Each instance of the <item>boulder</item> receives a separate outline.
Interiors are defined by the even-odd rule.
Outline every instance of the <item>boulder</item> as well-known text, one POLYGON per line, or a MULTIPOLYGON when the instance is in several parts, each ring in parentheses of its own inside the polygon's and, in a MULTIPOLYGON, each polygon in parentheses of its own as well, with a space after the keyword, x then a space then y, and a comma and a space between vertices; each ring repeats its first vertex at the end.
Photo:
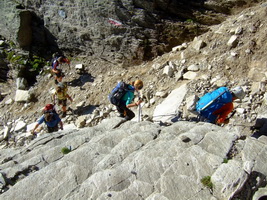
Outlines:
POLYGON ((31 96, 30 91, 26 90, 16 90, 15 98, 15 102, 28 102, 30 100, 31 96))
POLYGON ((215 172, 211 177, 211 180, 214 185, 214 195, 220 199, 231 199, 231 198, 235 192, 240 190, 246 181, 248 177, 247 173, 242 169, 242 163, 241 163, 237 161, 233 161, 231 160, 226 164, 222 164, 215 172))
POLYGON ((198 74, 197 72, 189 71, 184 74, 183 75, 183 79, 188 80, 192 80, 196 78, 198 74))
POLYGON ((13 99, 9 99, 5 101, 6 106, 7 105, 11 105, 14 101, 13 99))
POLYGON ((202 40, 197 37, 196 36, 191 44, 191 46, 194 50, 199 51, 201 51, 199 50, 206 46, 206 43, 202 40))
POLYGON ((168 65, 164 67, 163 74, 165 74, 170 77, 172 77, 174 73, 174 71, 173 67, 172 67, 168 65))
POLYGON ((238 36, 236 35, 232 35, 234 36, 230 36, 232 37, 228 40, 227 45, 231 48, 235 48, 237 46, 238 42, 238 36))
POLYGON ((195 114, 196 113, 195 108, 197 102, 199 98, 197 95, 192 95, 186 98, 186 109, 191 112, 195 114))
POLYGON ((193 64, 193 65, 188 66, 187 70, 190 71, 199 71, 199 67, 197 65, 193 64))
POLYGON ((187 88, 186 84, 185 84, 176 89, 171 92, 168 96, 161 104, 157 105, 154 111, 153 116, 153 121, 158 122, 171 122, 171 120, 177 117, 179 113, 179 108, 187 92, 187 88))
POLYGON ((83 128, 85 126, 86 122, 87 116, 79 116, 77 120, 75 121, 75 125, 79 128, 83 128))
POLYGON ((159 91, 160 92, 156 92, 155 95, 156 97, 160 97, 163 98, 167 97, 168 93, 167 92, 159 91))
POLYGON ((26 128, 27 124, 23 121, 18 121, 15 126, 14 131, 17 132, 21 131, 21 130, 26 128))
POLYGON ((16 79, 16 83, 18 91, 19 90, 26 90, 28 85, 27 80, 24 78, 20 77, 16 79))

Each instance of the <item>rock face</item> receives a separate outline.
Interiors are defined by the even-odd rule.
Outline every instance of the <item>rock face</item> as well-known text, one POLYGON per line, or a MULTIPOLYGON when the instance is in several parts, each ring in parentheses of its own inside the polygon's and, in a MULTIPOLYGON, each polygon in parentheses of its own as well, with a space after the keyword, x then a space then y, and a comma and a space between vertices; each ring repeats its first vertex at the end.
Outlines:
POLYGON ((19 3, 9 0, 1 0, 0 5, 1 14, 0 34, 17 43, 23 48, 44 54, 51 54, 59 49, 71 52, 74 54, 80 53, 98 58, 102 58, 114 62, 118 61, 137 60, 146 60, 171 50, 173 47, 183 43, 208 30, 207 25, 217 24, 223 21, 228 13, 236 6, 242 6, 247 4, 251 4, 252 0, 244 2, 239 0, 227 1, 197 1, 193 0, 187 1, 151 0, 133 1, 129 0, 125 1, 106 0, 92 1, 75 1, 71 0, 59 1, 43 1, 23 0, 19 3))
POLYGON ((72 129, 51 134, 45 134, 35 139, 26 147, 20 150, 1 150, 1 171, 2 177, 1 186, 2 190, 1 199, 96 199, 114 199, 118 200, 131 199, 164 199, 175 200, 178 196, 180 200, 192 199, 230 199, 234 197, 241 199, 250 199, 258 188, 264 188, 267 169, 264 163, 266 159, 267 137, 263 136, 258 139, 252 138, 241 139, 235 130, 230 130, 210 124, 189 122, 178 122, 168 127, 162 127, 150 122, 126 122, 118 128, 114 128, 120 122, 119 118, 105 120, 97 126, 80 130, 72 129), (206 177, 211 177, 212 186, 208 187, 200 182, 206 177), (61 153, 63 147, 70 149, 70 153, 66 154, 61 153), (248 189, 245 184, 252 184, 248 189))

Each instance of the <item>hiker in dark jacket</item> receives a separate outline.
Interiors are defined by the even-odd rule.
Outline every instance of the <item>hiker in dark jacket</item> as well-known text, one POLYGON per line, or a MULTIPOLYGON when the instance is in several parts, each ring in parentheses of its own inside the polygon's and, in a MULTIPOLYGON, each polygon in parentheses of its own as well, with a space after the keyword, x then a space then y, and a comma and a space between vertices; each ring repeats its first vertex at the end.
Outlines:
POLYGON ((56 112, 46 112, 48 113, 44 113, 41 118, 37 121, 37 123, 34 128, 31 132, 33 134, 35 134, 35 131, 39 126, 41 124, 44 122, 47 126, 48 131, 49 133, 58 131, 58 125, 60 125, 60 129, 63 130, 63 124, 61 120, 56 112))
POLYGON ((125 117, 126 120, 130 120, 135 117, 135 116, 134 112, 129 109, 129 108, 137 106, 143 101, 141 100, 137 101, 139 102, 133 103, 132 102, 134 98, 134 91, 138 91, 142 89, 143 87, 143 83, 141 80, 137 80, 133 82, 128 86, 128 89, 130 90, 127 91, 120 101, 120 103, 117 107, 116 105, 117 110, 120 114, 120 117, 125 117))
POLYGON ((64 76, 64 74, 61 69, 57 68, 62 64, 65 63, 70 64, 70 61, 64 56, 59 56, 59 57, 55 59, 52 63, 52 72, 56 75, 55 78, 55 83, 57 84, 62 81, 62 79, 64 76))

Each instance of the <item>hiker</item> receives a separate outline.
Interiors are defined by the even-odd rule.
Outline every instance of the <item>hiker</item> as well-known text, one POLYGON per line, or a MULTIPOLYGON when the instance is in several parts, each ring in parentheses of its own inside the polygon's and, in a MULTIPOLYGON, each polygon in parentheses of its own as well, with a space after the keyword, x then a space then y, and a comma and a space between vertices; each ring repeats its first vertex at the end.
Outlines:
POLYGON ((52 72, 56 75, 55 78, 55 84, 57 84, 62 81, 62 79, 64 76, 64 74, 61 69, 58 68, 61 64, 66 63, 67 63, 69 66, 70 62, 65 56, 60 56, 56 57, 52 63, 52 72))
POLYGON ((67 92, 68 88, 67 87, 67 83, 65 82, 62 82, 58 83, 56 90, 52 97, 54 103, 55 105, 56 96, 58 101, 58 105, 62 105, 62 118, 66 117, 67 103, 67 99, 69 99, 72 103, 73 101, 73 99, 69 96, 67 92))
MULTIPOLYGON (((132 103, 132 102, 134 98, 134 91, 138 91, 137 92, 143 88, 143 83, 141 80, 137 80, 129 84, 125 84, 124 82, 120 82, 113 90, 114 91, 120 84, 124 84, 126 88, 126 89, 122 96, 118 99, 118 103, 114 103, 112 104, 116 105, 117 110, 120 114, 120 117, 124 117, 126 120, 130 120, 135 117, 135 116, 134 112, 129 109, 129 108, 137 106, 143 101, 139 99, 139 101, 135 103, 132 103)), ((110 99, 112 103, 111 97, 110 95, 110 99)), ((111 95, 113 93, 112 91, 111 95)))
POLYGON ((227 118, 229 114, 233 111, 234 108, 233 103, 234 100, 238 99, 242 100, 245 96, 245 92, 243 91, 242 87, 238 86, 239 87, 234 88, 231 90, 225 87, 221 87, 217 89, 212 92, 206 94, 197 102, 196 109, 200 116, 207 120, 208 122, 213 123, 218 125, 227 124, 229 123, 229 118, 227 118))
POLYGON ((51 104, 49 104, 45 107, 44 112, 44 113, 41 118, 37 121, 37 123, 34 128, 31 132, 33 134, 35 134, 35 131, 39 126, 41 124, 44 122, 46 124, 48 131, 48 133, 54 132, 58 131, 58 124, 60 125, 60 129, 63 130, 63 124, 61 120, 55 110, 54 110, 54 106, 51 104), (53 107, 52 109, 45 109, 50 105, 52 105, 53 107))

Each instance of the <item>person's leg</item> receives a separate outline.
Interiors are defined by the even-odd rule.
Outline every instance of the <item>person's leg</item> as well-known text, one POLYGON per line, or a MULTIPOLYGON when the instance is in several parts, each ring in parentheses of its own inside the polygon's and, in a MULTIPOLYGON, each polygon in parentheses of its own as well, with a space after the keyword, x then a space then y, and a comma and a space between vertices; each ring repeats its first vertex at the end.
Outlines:
POLYGON ((63 100, 58 99, 58 106, 63 106, 63 100))
POLYGON ((59 77, 57 77, 57 81, 60 82, 62 82, 62 78, 64 77, 61 76, 59 77))
POLYGON ((120 106, 116 106, 118 113, 119 111, 120 117, 125 117, 125 111, 124 107, 120 106))
POLYGON ((135 116, 134 112, 129 109, 130 108, 125 107, 126 115, 125 119, 128 120, 130 120, 134 118, 135 116))
POLYGON ((62 101, 62 117, 65 117, 66 115, 67 104, 67 100, 68 99, 62 101))
POLYGON ((54 127, 53 128, 53 132, 57 132, 58 130, 58 124, 54 127))
POLYGON ((61 69, 59 69, 58 69, 56 74, 55 72, 56 77, 55 75, 55 83, 58 84, 60 82, 62 82, 62 77, 63 79, 64 75, 61 69))
POLYGON ((121 106, 117 106, 117 109, 120 114, 120 117, 125 117, 126 120, 130 120, 135 117, 135 116, 134 112, 130 110, 130 109, 125 106, 127 105, 119 105, 121 106))
POLYGON ((49 127, 47 126, 48 133, 52 133, 53 131, 53 127, 49 127))
POLYGON ((55 73, 55 84, 59 84, 57 83, 62 82, 60 81, 61 73, 60 71, 57 71, 57 73, 55 73))

